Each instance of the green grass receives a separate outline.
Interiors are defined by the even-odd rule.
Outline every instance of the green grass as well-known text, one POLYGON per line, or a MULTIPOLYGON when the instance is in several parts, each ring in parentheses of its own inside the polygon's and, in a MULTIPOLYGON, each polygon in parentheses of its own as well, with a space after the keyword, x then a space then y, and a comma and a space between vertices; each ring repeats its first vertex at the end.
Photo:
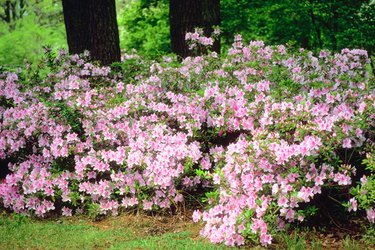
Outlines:
POLYGON ((177 249, 201 250, 208 249, 230 249, 223 246, 217 246, 197 237, 194 229, 189 223, 177 229, 182 232, 174 232, 158 233, 157 229, 157 225, 152 225, 152 221, 141 222, 123 223, 121 219, 109 219, 104 223, 93 223, 86 219, 72 218, 74 219, 46 220, 35 220, 20 216, 0 216, 0 249, 177 249))
POLYGON ((301 236, 296 233, 298 232, 294 232, 294 233, 290 235, 286 234, 285 233, 281 234, 282 240, 285 244, 286 249, 293 250, 305 250, 306 248, 306 241, 304 236, 301 237, 301 236))
POLYGON ((1 218, 0 223, 0 244, 2 249, 78 249, 100 249, 107 248, 116 242, 121 241, 128 241, 134 239, 134 235, 126 228, 109 230, 101 230, 92 226, 86 225, 83 223, 71 224, 63 221, 59 222, 49 222, 26 220, 22 221, 21 223, 8 218, 1 218))
POLYGON ((373 250, 375 246, 370 242, 363 239, 354 239, 348 235, 341 239, 334 237, 333 236, 332 232, 327 232, 323 233, 315 230, 304 228, 302 229, 297 229, 289 233, 285 232, 280 232, 280 234, 276 235, 275 239, 278 243, 274 247, 274 249, 301 250, 313 250, 332 249, 355 250, 373 250))
POLYGON ((155 236, 132 240, 127 242, 120 243, 112 246, 111 249, 168 249, 185 250, 195 249, 200 250, 200 249, 204 250, 215 249, 230 249, 223 246, 218 246, 208 243, 201 241, 194 241, 191 237, 191 232, 186 232, 174 233, 167 233, 160 236, 155 236))
MULTIPOLYGON (((187 250, 234 249, 219 245, 214 245, 198 236, 201 225, 175 217, 152 217, 144 215, 137 216, 133 215, 124 215, 110 218, 97 222, 93 222, 84 217, 78 217, 38 220, 19 215, 0 215, 0 250, 5 249, 123 249, 187 250)), ((332 238, 331 233, 323 234, 314 230, 305 229, 286 232, 281 232, 275 236, 275 243, 271 245, 269 249, 280 249, 301 250, 310 249, 315 250, 328 249, 340 249, 351 250, 374 249, 374 245, 369 240, 365 241, 354 240, 348 236, 338 241, 332 238)), ((254 248, 247 247, 243 249, 265 249, 259 246, 254 248)), ((368 229, 369 239, 375 233, 368 229)))

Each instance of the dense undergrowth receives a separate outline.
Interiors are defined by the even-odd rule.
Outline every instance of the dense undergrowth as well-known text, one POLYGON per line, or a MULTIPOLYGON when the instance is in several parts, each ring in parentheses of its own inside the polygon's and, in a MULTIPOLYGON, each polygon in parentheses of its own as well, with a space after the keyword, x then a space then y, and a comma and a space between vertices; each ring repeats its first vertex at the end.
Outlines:
MULTIPOLYGON (((110 214, 115 215, 123 210, 136 207, 146 210, 179 209, 182 205, 196 207, 198 203, 204 206, 194 212, 193 220, 205 222, 201 234, 215 243, 224 243, 231 246, 244 244, 248 241, 267 245, 271 243, 272 236, 292 222, 307 220, 310 216, 320 212, 314 205, 314 198, 331 190, 349 211, 363 210, 368 221, 374 223, 375 217, 374 115, 375 101, 373 82, 366 68, 369 62, 366 51, 345 49, 337 55, 323 50, 317 56, 306 50, 293 51, 283 46, 266 46, 260 41, 253 41, 245 45, 238 35, 228 54, 219 56, 215 53, 185 59, 181 62, 167 56, 155 62, 146 60, 138 55, 125 55, 122 62, 113 70, 90 63, 85 56, 68 56, 62 51, 55 57, 48 52, 45 62, 36 67, 29 65, 20 73, 1 73, 0 88, 0 158, 9 165, 9 172, 0 187, 0 199, 6 209, 20 213, 41 217, 57 213, 65 216, 87 213, 93 217, 110 214)), ((195 33, 188 36, 192 44, 209 45, 211 40, 195 33)))

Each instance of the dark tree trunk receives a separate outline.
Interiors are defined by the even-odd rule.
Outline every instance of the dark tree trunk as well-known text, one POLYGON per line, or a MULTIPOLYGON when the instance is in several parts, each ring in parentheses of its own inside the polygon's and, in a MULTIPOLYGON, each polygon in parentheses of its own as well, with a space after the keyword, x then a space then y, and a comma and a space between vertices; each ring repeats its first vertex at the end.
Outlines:
POLYGON ((90 50, 89 37, 89 30, 88 26, 89 22, 88 3, 91 0, 63 0, 62 2, 66 32, 68 45, 70 54, 78 54, 82 53, 86 50, 90 50))
POLYGON ((102 64, 107 65, 120 60, 119 36, 116 15, 115 0, 63 0, 63 11, 69 49, 70 54, 77 54, 82 53, 86 50, 90 50, 91 59, 100 61, 102 64))
MULTIPOLYGON (((209 36, 213 31, 213 25, 220 25, 220 0, 170 0, 170 21, 171 43, 172 51, 184 58, 193 55, 189 49, 185 39, 185 34, 188 32, 193 32, 195 27, 203 28, 205 36, 209 36)), ((220 43, 217 39, 212 48, 213 51, 220 52, 220 43)))
POLYGON ((94 60, 98 60, 107 65, 113 62, 120 61, 120 57, 119 36, 118 27, 116 15, 116 11, 115 0, 89 0, 89 32, 90 36, 89 37, 90 49, 91 55, 94 60))

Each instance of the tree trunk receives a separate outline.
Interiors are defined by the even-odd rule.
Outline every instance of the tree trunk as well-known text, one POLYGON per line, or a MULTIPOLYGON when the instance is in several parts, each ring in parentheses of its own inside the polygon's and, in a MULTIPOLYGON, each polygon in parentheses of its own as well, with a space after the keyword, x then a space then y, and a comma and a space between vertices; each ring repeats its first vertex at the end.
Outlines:
POLYGON ((119 36, 117 20, 116 15, 116 11, 115 0, 89 0, 89 29, 88 33, 91 35, 89 36, 90 50, 92 59, 101 61, 104 65, 108 65, 113 62, 120 61, 120 57, 119 36))
POLYGON ((90 50, 91 59, 100 61, 102 64, 107 65, 120 60, 119 36, 116 15, 115 0, 63 0, 63 11, 69 49, 70 54, 78 54, 82 53, 86 50, 90 50))
POLYGON ((78 54, 82 53, 86 50, 90 50, 89 39, 89 33, 88 24, 89 24, 88 2, 91 0, 63 0, 62 2, 64 18, 65 25, 68 45, 70 54, 78 54))
MULTIPOLYGON (((193 32, 195 27, 203 28, 204 34, 208 37, 213 31, 213 25, 220 25, 220 0, 170 0, 170 23, 171 43, 172 51, 183 58, 192 55, 192 51, 189 50, 185 38, 186 32, 193 32)), ((216 40, 212 46, 213 51, 220 52, 220 41, 216 40)))

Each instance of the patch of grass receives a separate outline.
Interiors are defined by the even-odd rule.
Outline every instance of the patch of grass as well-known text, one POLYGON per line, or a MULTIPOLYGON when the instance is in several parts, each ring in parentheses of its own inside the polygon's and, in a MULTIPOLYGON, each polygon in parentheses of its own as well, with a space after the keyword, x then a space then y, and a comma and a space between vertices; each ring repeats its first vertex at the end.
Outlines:
MULTIPOLYGON (((199 231, 202 226, 178 216, 170 216, 125 215, 107 218, 101 221, 94 222, 85 217, 79 217, 39 220, 31 219, 21 215, 13 215, 0 215, 0 249, 114 249, 124 249, 167 250, 171 249, 180 250, 197 250, 236 249, 220 245, 215 245, 199 237, 199 231)), ((282 249, 299 250, 310 249, 314 250, 329 249, 340 249, 351 250, 374 249, 370 242, 358 240, 347 236, 340 239, 334 236, 332 231, 322 232, 306 228, 291 230, 277 234, 275 238, 275 243, 271 245, 269 249, 282 249)), ((252 248, 248 246, 243 249, 265 249, 259 246, 252 248)), ((375 231, 368 230, 368 239, 375 231)))
POLYGON ((363 241, 367 244, 371 245, 375 245, 375 226, 371 225, 370 226, 366 228, 365 234, 363 236, 363 241))
POLYGON ((311 249, 314 250, 321 250, 323 249, 323 245, 322 244, 319 240, 313 239, 311 242, 311 249))
POLYGON ((108 248, 116 242, 130 240, 134 239, 134 235, 126 228, 118 228, 110 230, 101 230, 93 226, 88 225, 82 222, 71 223, 63 220, 59 221, 35 221, 30 219, 26 219, 21 222, 12 218, 0 217, 0 248, 3 249, 83 249, 103 249, 108 248))
POLYGON ((192 233, 184 231, 186 232, 174 233, 168 233, 158 236, 153 236, 140 239, 135 239, 131 241, 120 243, 115 245, 110 249, 162 249, 195 250, 193 249, 200 250, 208 250, 213 249, 211 250, 222 249, 230 249, 226 247, 214 245, 201 240, 196 241, 192 239, 192 233))
POLYGON ((343 249, 346 250, 361 250, 361 248, 356 243, 356 242, 349 237, 347 236, 343 241, 343 249))
MULTIPOLYGON (((187 249, 192 250, 197 249, 230 249, 226 247, 214 245, 202 239, 197 238, 196 231, 190 223, 181 223, 173 226, 180 232, 168 232, 169 228, 163 227, 163 223, 152 223, 152 220, 148 218, 124 217, 111 218, 101 222, 95 223, 88 220, 78 218, 54 220, 34 220, 23 216, 16 215, 12 216, 0 216, 0 249, 187 249)), ((170 226, 168 221, 166 225, 170 226)))
POLYGON ((296 231, 295 230, 292 234, 282 233, 281 232, 279 243, 285 247, 285 249, 292 250, 305 250, 306 248, 306 242, 305 235, 300 233, 296 231))
POLYGON ((313 250, 332 249, 355 250, 362 250, 375 249, 374 244, 367 239, 372 236, 368 236, 368 238, 358 238, 358 234, 350 235, 343 235, 343 232, 337 232, 333 230, 317 230, 314 228, 295 228, 292 230, 285 231, 279 233, 275 238, 276 244, 273 244, 274 249, 302 250, 309 249, 313 250))

